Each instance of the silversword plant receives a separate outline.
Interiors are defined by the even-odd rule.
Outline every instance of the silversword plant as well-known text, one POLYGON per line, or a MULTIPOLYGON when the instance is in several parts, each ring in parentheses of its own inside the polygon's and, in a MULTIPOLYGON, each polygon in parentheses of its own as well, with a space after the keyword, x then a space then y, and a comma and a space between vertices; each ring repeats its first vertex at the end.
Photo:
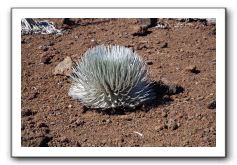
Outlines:
POLYGON ((69 90, 69 96, 82 102, 86 107, 95 108, 107 109, 114 108, 135 108, 136 106, 145 104, 152 101, 154 99, 155 95, 152 89, 152 82, 149 80, 147 66, 137 54, 130 49, 122 46, 107 46, 101 45, 90 49, 86 51, 80 62, 76 63, 73 67, 72 75, 71 76, 72 80, 72 84, 69 90))

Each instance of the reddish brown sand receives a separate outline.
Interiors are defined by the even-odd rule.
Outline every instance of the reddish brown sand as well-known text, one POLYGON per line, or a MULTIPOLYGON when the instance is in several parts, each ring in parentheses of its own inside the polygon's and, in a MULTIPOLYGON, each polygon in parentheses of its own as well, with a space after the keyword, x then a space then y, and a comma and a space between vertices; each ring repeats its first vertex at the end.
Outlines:
MULTIPOLYGON (((51 147, 56 146, 76 146, 80 147, 91 146, 115 146, 119 147, 128 146, 152 146, 156 147, 161 146, 216 147, 216 114, 215 109, 210 109, 210 103, 215 100, 216 76, 216 46, 215 25, 198 22, 182 22, 170 19, 164 19, 160 20, 169 28, 150 27, 143 35, 133 35, 136 22, 134 19, 79 19, 78 24, 73 26, 65 26, 66 30, 62 36, 35 34, 22 36, 22 89, 22 120, 22 146, 47 146, 51 147), (141 107, 134 111, 121 114, 108 114, 100 113, 94 110, 87 109, 86 112, 81 103, 69 97, 68 92, 70 85, 70 80, 67 76, 53 75, 53 70, 66 56, 70 56, 74 60, 80 59, 87 49, 98 44, 122 45, 134 49, 148 64, 151 79, 157 81, 161 80, 166 84, 177 84, 183 87, 184 91, 170 96, 165 94, 161 99, 164 101, 156 100, 158 104, 154 107, 144 110, 141 107)), ((51 19, 60 27, 61 19, 51 19)))

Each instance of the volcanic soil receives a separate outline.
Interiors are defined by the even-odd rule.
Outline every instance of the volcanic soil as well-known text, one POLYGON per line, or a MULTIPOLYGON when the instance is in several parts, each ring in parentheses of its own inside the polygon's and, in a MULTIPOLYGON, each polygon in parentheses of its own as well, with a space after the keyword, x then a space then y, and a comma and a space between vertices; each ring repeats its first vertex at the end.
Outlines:
POLYGON ((22 146, 35 147, 100 147, 184 147, 216 147, 216 113, 215 109, 216 81, 216 45, 215 24, 203 20, 181 19, 158 19, 158 25, 148 25, 144 28, 145 23, 134 19, 70 19, 69 22, 61 19, 47 19, 54 22, 57 28, 64 29, 62 35, 50 34, 40 34, 22 35, 21 44, 21 58, 22 62, 21 81, 21 105, 21 140, 22 146), (108 45, 119 45, 131 48, 141 56, 148 66, 150 78, 158 84, 156 92, 159 96, 155 101, 154 106, 147 107, 143 106, 133 110, 116 113, 102 112, 84 107, 80 102, 69 97, 68 93, 71 83, 70 78, 65 74, 54 74, 55 67, 68 56, 74 61, 79 61, 88 48, 103 44, 108 45))

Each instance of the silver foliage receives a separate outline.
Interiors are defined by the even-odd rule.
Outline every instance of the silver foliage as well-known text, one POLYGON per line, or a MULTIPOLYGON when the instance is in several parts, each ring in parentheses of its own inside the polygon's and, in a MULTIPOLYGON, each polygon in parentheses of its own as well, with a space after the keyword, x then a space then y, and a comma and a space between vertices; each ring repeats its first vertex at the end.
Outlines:
POLYGON ((152 83, 149 81, 147 68, 146 65, 139 56, 130 49, 122 46, 106 46, 102 45, 90 49, 86 52, 80 62, 79 62, 73 67, 73 71, 71 76, 72 80, 72 84, 69 90, 69 96, 82 102, 85 106, 93 108, 99 108, 106 109, 110 108, 127 107, 133 108, 139 105, 146 103, 150 101, 154 98, 154 94, 152 90, 152 83))

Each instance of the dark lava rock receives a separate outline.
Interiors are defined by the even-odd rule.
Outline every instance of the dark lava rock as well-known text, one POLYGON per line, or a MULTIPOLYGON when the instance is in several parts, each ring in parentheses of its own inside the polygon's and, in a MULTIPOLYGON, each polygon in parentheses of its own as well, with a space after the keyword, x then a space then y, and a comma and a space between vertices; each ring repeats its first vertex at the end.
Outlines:
POLYGON ((147 61, 147 63, 146 61, 147 65, 152 65, 154 63, 151 61, 147 61))
POLYGON ((38 140, 40 140, 39 148, 40 147, 49 147, 48 144, 52 139, 53 139, 51 135, 46 135, 38 140))
POLYGON ((215 109, 216 107, 216 100, 211 101, 208 105, 208 109, 215 109))
POLYGON ((166 109, 162 110, 162 114, 161 112, 162 117, 166 118, 168 115, 168 111, 169 110, 166 109))
POLYGON ((51 61, 53 57, 53 55, 49 54, 45 52, 45 53, 42 54, 40 60, 41 63, 45 64, 49 64, 53 61, 51 61))
POLYGON ((41 121, 38 125, 39 128, 45 127, 49 127, 48 126, 46 123, 42 122, 41 121))
POLYGON ((76 24, 74 20, 70 18, 66 18, 62 19, 62 24, 66 25, 71 26, 76 24))
POLYGON ((22 117, 31 116, 35 115, 37 113, 35 112, 30 109, 26 109, 21 112, 22 116, 22 117))

